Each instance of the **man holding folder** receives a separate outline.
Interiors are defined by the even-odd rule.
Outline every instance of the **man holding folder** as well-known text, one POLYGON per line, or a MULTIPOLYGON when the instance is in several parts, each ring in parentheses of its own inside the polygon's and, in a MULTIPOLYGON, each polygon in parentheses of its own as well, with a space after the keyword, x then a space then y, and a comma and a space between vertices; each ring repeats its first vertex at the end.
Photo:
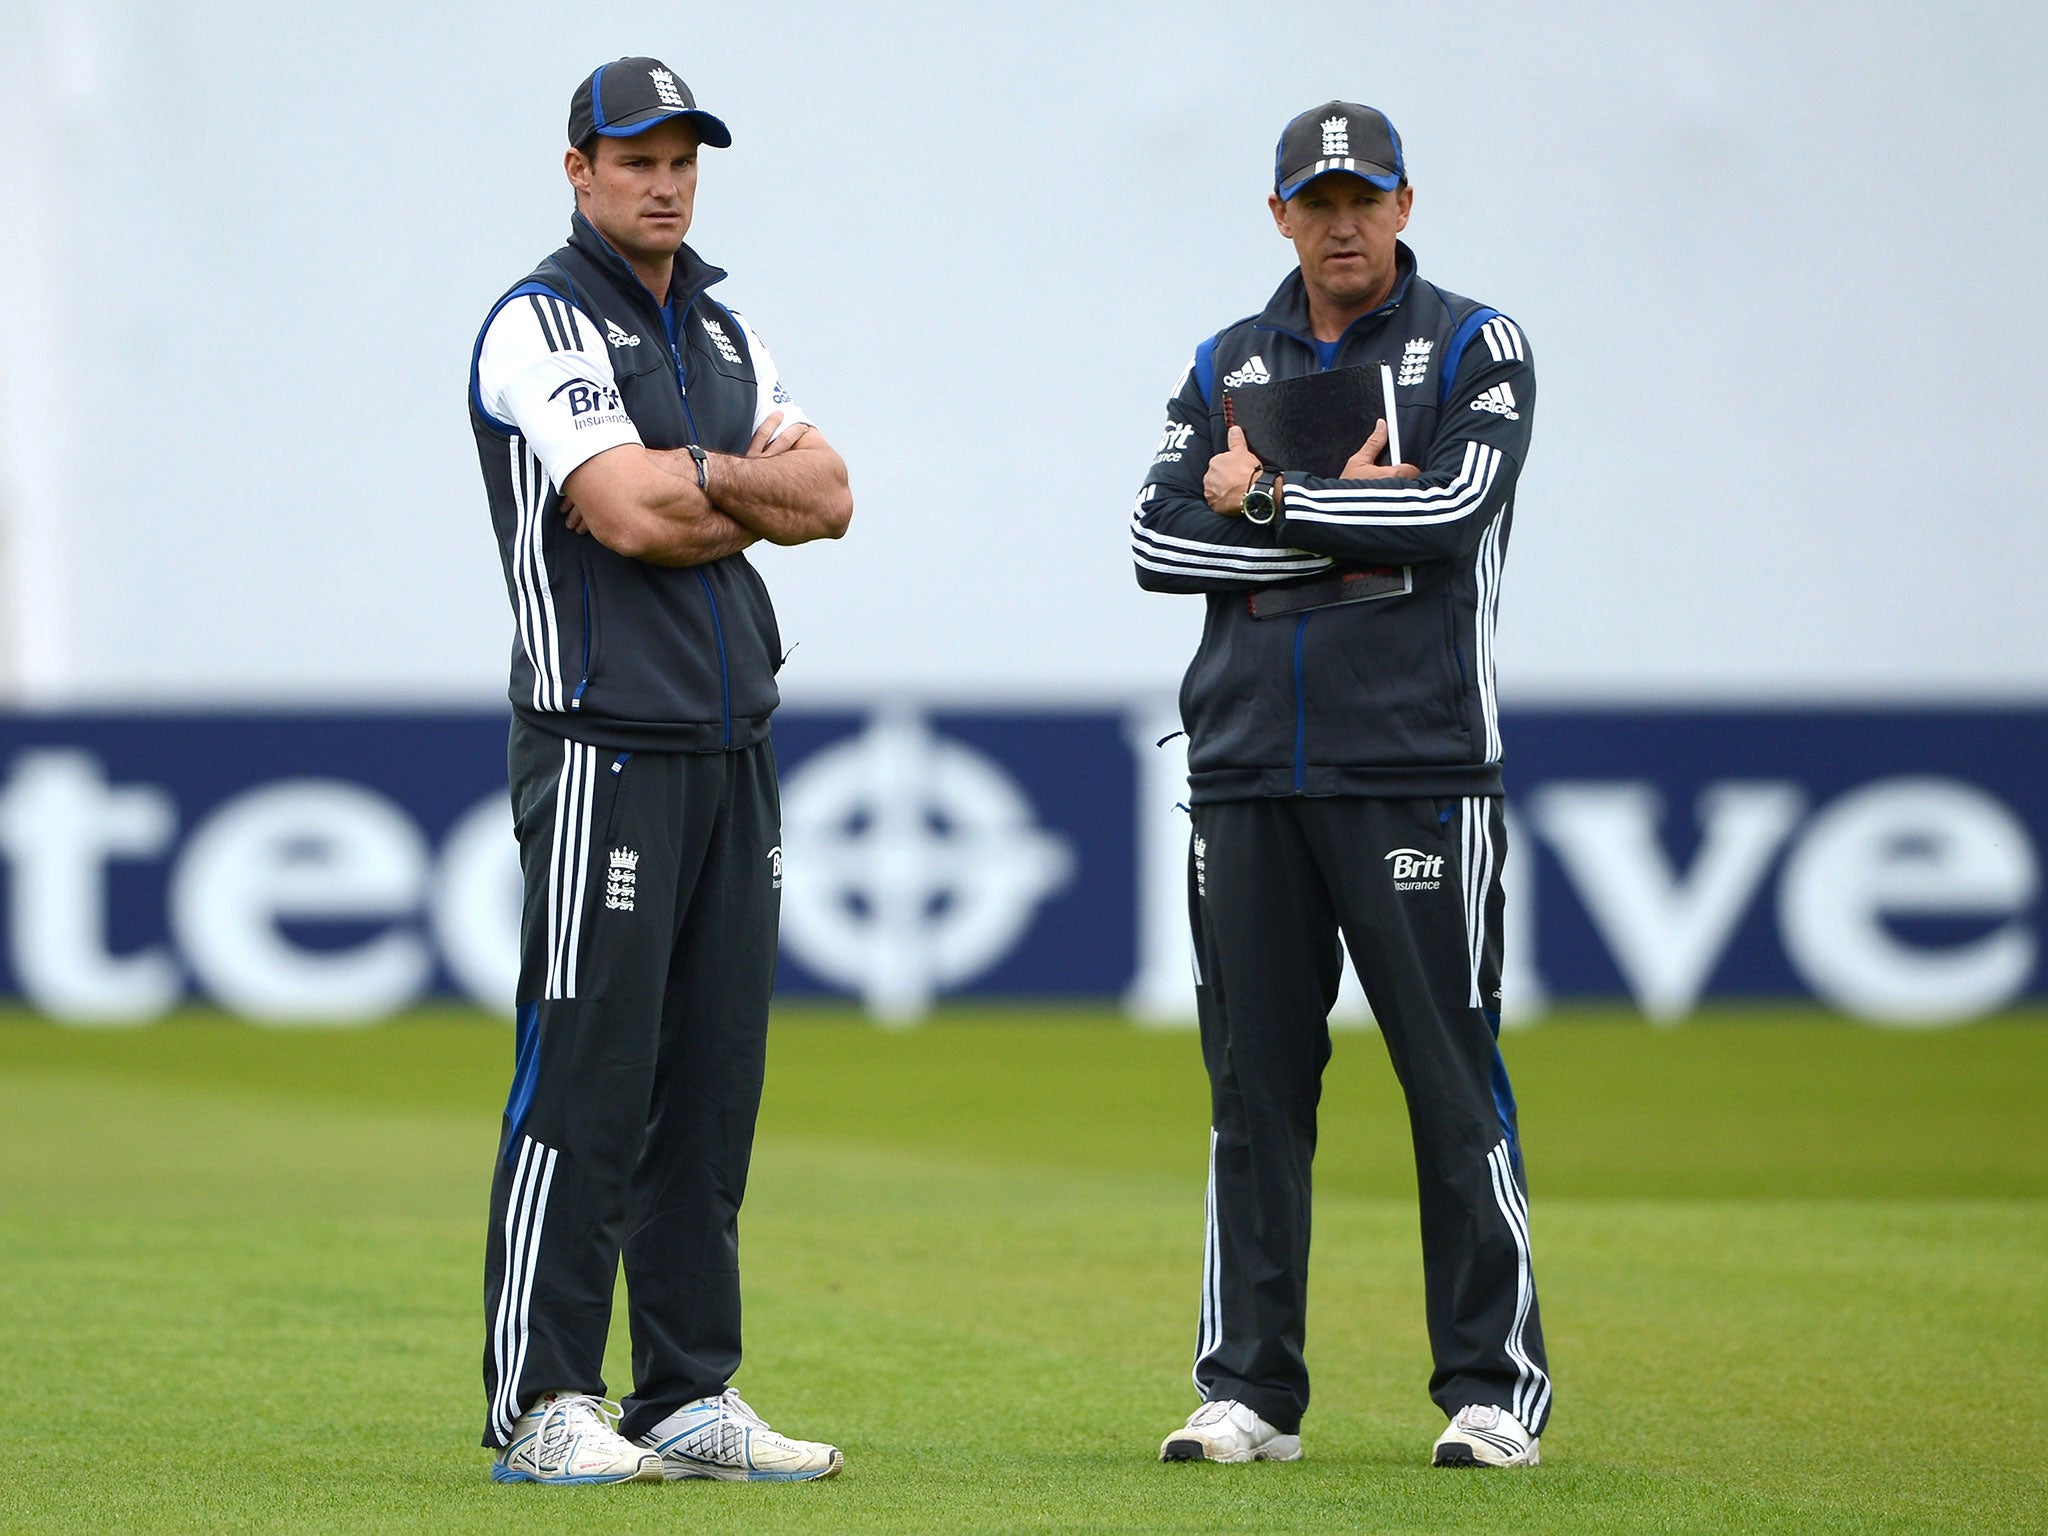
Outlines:
POLYGON ((1262 311, 1204 340, 1179 385, 1133 518, 1136 576, 1146 590, 1205 595, 1205 634, 1182 687, 1193 817, 1189 886, 1202 1043, 1212 1089, 1210 1183, 1195 1378, 1204 1403, 1161 1447, 1162 1460, 1294 1460, 1310 1393, 1303 1349, 1316 1113, 1345 941, 1408 1100, 1419 1182, 1433 1398, 1452 1420, 1431 1452, 1436 1466, 1534 1466, 1552 1398, 1531 1270, 1527 1198, 1515 1105, 1498 1048, 1504 823, 1493 636, 1517 476, 1527 454, 1536 384, 1525 338, 1511 319, 1422 279, 1401 234, 1414 203, 1399 136, 1378 110, 1336 100, 1293 118, 1279 140, 1271 215, 1299 260, 1262 311))

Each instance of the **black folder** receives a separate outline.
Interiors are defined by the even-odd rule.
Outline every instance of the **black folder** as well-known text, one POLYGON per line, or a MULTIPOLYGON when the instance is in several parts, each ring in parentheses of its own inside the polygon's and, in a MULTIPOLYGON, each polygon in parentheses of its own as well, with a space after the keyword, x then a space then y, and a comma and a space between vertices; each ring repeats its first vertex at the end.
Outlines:
POLYGON ((1338 477, 1351 455, 1364 443, 1386 412, 1377 368, 1354 366, 1227 391, 1226 408, 1234 424, 1244 429, 1248 445, 1266 466, 1328 478, 1338 477))

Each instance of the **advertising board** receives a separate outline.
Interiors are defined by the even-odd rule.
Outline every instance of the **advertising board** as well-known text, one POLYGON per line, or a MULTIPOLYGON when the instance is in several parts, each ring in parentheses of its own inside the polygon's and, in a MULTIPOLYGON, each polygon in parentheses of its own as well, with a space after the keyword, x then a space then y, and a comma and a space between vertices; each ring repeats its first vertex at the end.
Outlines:
MULTIPOLYGON (((2041 993, 2040 854, 2048 835, 2048 792, 2031 766, 2048 759, 2048 710, 1531 711, 1506 719, 1510 822, 1507 1014, 1529 1023, 1561 999, 1628 999, 1654 1021, 1682 1020, 1705 999, 1807 997, 1883 1025, 1956 1023, 2041 993)), ((430 997, 466 998, 509 1012, 517 982, 518 873, 505 787, 505 717, 479 713, 20 714, 0 722, 0 993, 75 1023, 141 1023, 194 999, 278 1024, 379 1019, 430 997)), ((947 997, 1113 1001, 1146 1023, 1189 1020, 1184 754, 1171 701, 1139 700, 1124 709, 957 709, 897 700, 865 709, 779 715, 786 855, 781 995, 851 997, 882 1021, 914 1021, 947 997)), ((1365 1017, 1351 980, 1339 1015, 1365 1017)))

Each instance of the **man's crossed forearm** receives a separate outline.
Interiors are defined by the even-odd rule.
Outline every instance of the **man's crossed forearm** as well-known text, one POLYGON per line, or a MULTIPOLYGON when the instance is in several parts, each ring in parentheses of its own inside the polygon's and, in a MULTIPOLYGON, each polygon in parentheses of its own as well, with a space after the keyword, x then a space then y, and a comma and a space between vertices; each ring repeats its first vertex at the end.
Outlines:
POLYGON ((707 454, 705 487, 699 488, 696 458, 687 450, 634 450, 630 444, 597 456, 573 472, 564 488, 564 510, 571 530, 589 533, 617 553, 667 566, 699 566, 743 550, 761 538, 786 546, 844 534, 853 507, 845 464, 815 428, 802 423, 777 437, 782 417, 776 412, 757 429, 745 455, 707 454))

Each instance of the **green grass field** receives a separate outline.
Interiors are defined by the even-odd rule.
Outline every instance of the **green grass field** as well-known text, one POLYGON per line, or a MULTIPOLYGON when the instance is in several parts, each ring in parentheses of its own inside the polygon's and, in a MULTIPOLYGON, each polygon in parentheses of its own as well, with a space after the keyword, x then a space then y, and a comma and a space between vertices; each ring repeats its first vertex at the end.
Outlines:
MULTIPOLYGON (((780 1426, 842 1444, 848 1470, 833 1483, 548 1489, 491 1486, 479 1448, 483 1203, 510 1055, 510 1029, 450 1013, 366 1031, 264 1031, 196 1017, 137 1032, 87 1032, 0 1018, 0 1371, 8 1413, 0 1531, 1030 1531, 1882 1532, 2048 1530, 2048 1017, 2022 1016, 1953 1032, 1898 1034, 1758 1011, 1660 1032, 1618 1016, 1575 1016, 1508 1039, 1530 1165, 1538 1271, 1558 1399, 1540 1470, 1436 1473, 1424 1464, 1434 1433, 1405 1121, 1376 1035, 1342 1034, 1325 1099, 1309 1346, 1317 1397, 1297 1465, 1160 1466, 1156 1444, 1190 1409, 1207 1104, 1193 1037, 1136 1031, 1090 1014, 979 1013, 900 1035, 794 1010, 778 1021, 745 1231, 750 1361, 737 1384, 780 1426)), ((615 1339, 613 1394, 628 1385, 615 1339)))

